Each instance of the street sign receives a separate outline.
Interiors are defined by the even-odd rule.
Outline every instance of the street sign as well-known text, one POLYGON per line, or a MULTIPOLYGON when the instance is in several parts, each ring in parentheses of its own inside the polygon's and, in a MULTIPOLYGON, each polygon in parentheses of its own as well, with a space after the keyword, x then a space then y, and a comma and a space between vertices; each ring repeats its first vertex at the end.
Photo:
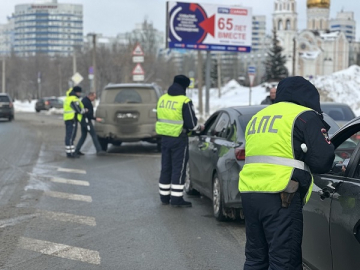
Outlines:
POLYGON ((249 66, 248 69, 248 73, 250 85, 251 88, 253 85, 254 79, 256 75, 256 67, 252 66, 249 66))
POLYGON ((138 43, 132 53, 133 56, 144 56, 144 53, 140 45, 138 43))
POLYGON ((144 56, 134 56, 132 57, 133 63, 143 63, 144 61, 144 56))
POLYGON ((93 66, 90 66, 88 72, 90 74, 94 74, 94 71, 93 66))
POLYGON ((132 72, 132 75, 144 75, 144 71, 140 63, 138 63, 135 67, 132 72))
POLYGON ((76 72, 71 78, 72 82, 73 80, 74 85, 78 85, 83 79, 83 78, 80 73, 76 72))
POLYGON ((246 52, 251 52, 252 36, 252 9, 248 7, 232 6, 217 4, 205 4, 178 2, 171 1, 167 3, 167 15, 169 28, 167 35, 168 48, 179 48, 200 50, 215 51, 246 52))
POLYGON ((133 81, 144 81, 144 75, 133 75, 133 81))

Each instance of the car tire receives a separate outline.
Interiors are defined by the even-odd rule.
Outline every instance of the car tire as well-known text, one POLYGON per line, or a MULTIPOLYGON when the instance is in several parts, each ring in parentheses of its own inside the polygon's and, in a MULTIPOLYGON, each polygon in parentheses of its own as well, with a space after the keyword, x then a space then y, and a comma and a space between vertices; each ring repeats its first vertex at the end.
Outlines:
POLYGON ((213 177, 213 197, 212 199, 213 203, 213 207, 214 217, 219 221, 223 221, 227 220, 226 215, 225 217, 224 213, 223 192, 221 186, 220 180, 216 172, 213 177))
POLYGON ((36 109, 36 112, 39 113, 41 111, 38 109, 36 109))
POLYGON ((10 117, 9 115, 8 120, 10 123, 13 119, 13 117, 11 116, 10 117))
POLYGON ((99 142, 101 147, 103 151, 107 151, 108 147, 108 139, 104 138, 98 137, 99 142))
POLYGON ((162 148, 161 140, 158 140, 157 143, 157 152, 160 152, 161 154, 161 146, 162 148))
POLYGON ((186 174, 186 176, 184 186, 184 190, 186 194, 191 195, 199 195, 199 192, 192 187, 192 184, 190 178, 191 180, 190 174, 190 170, 189 165, 187 165, 186 174))

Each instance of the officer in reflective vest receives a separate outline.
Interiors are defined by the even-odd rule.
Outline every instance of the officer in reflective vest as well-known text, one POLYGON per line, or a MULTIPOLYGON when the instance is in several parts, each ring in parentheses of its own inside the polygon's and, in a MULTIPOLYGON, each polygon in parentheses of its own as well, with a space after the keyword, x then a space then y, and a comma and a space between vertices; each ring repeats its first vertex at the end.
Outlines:
POLYGON ((161 144, 162 159, 161 162, 162 168, 159 183, 159 191, 162 204, 166 205, 170 203, 175 207, 192 207, 191 202, 188 202, 183 199, 183 190, 185 181, 187 161, 189 157, 188 150, 188 135, 189 131, 199 131, 203 130, 204 126, 198 124, 195 114, 192 102, 186 95, 186 89, 190 83, 190 79, 183 75, 178 75, 174 77, 173 84, 169 87, 168 92, 159 99, 157 106, 157 115, 156 130, 157 134, 162 135, 161 144))
POLYGON ((63 106, 64 113, 63 114, 63 118, 65 122, 65 126, 66 130, 65 140, 66 154, 68 158, 75 158, 80 156, 75 154, 75 150, 74 141, 76 136, 77 128, 77 123, 81 121, 83 115, 86 111, 82 103, 79 98, 81 94, 82 90, 80 86, 76 86, 71 88, 67 91, 65 100, 63 106))
POLYGON ((269 106, 254 115, 248 124, 245 132, 246 140, 246 155, 245 164, 240 173, 239 186, 246 223, 246 260, 244 270, 276 269, 280 270, 287 269, 302 270, 302 255, 301 248, 303 229, 302 207, 310 197, 312 188, 312 173, 325 173, 331 169, 334 158, 334 148, 328 138, 327 131, 330 127, 323 119, 320 106, 318 90, 309 82, 302 77, 290 77, 281 81, 278 86, 275 104, 269 106))

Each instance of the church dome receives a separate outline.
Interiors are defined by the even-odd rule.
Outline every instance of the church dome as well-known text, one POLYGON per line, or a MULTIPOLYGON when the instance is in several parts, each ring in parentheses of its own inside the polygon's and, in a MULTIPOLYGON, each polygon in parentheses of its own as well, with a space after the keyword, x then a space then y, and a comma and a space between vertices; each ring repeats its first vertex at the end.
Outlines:
POLYGON ((307 8, 311 8, 315 7, 320 8, 329 8, 330 6, 330 0, 307 0, 307 8))

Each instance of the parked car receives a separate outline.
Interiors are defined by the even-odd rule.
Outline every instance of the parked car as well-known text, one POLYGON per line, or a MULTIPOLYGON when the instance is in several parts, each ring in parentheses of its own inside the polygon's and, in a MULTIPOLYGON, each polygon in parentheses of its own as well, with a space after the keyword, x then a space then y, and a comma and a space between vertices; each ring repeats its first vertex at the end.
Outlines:
POLYGON ((259 105, 257 106, 247 106, 226 108, 218 111, 211 115, 205 123, 205 128, 200 134, 191 136, 189 143, 189 159, 188 170, 184 189, 187 194, 195 194, 199 192, 212 200, 213 204, 213 212, 216 219, 220 221, 230 218, 243 217, 241 199, 238 189, 239 172, 244 165, 245 157, 245 129, 252 116, 262 109, 267 105, 259 105))
MULTIPOLYGON (((213 206, 213 213, 216 219, 220 221, 232 218, 243 217, 240 193, 238 187, 239 174, 245 162, 245 129, 252 116, 268 105, 259 105, 257 106, 247 106, 226 108, 218 111, 211 115, 205 124, 205 129, 199 134, 193 134, 189 142, 189 163, 187 169, 187 174, 184 191, 188 194, 193 195, 199 192, 212 200, 213 206)), ((324 113, 324 119, 331 127, 328 134, 334 134, 339 128, 335 121, 324 113)))
POLYGON ((360 146, 358 137, 352 135, 360 133, 360 117, 352 120, 335 133, 331 138, 332 143, 336 146, 334 165, 332 170, 325 174, 319 175, 314 175, 314 183, 312 195, 309 201, 304 207, 304 234, 302 246, 303 250, 303 260, 308 269, 327 270, 359 269, 360 263, 360 154, 360 146))
POLYGON ((101 123, 95 123, 95 130, 102 148, 106 152, 109 143, 119 146, 123 142, 128 142, 145 141, 158 144, 160 150, 160 139, 155 130, 157 101, 163 93, 160 87, 155 84, 141 84, 135 83, 133 84, 110 84, 106 86, 102 92, 100 101, 96 111, 96 117, 104 118, 101 123))
POLYGON ((61 109, 63 108, 63 101, 60 99, 56 97, 45 97, 38 100, 35 105, 35 110, 36 112, 40 112, 42 110, 48 110, 52 108, 61 109))
POLYGON ((0 118, 6 118, 10 121, 14 120, 14 107, 13 102, 11 98, 8 94, 4 93, 0 93, 0 118))
POLYGON ((356 117, 354 113, 350 107, 346 104, 342 103, 330 102, 322 102, 321 105, 321 109, 333 119, 341 126, 342 126, 349 121, 355 118, 356 117))

